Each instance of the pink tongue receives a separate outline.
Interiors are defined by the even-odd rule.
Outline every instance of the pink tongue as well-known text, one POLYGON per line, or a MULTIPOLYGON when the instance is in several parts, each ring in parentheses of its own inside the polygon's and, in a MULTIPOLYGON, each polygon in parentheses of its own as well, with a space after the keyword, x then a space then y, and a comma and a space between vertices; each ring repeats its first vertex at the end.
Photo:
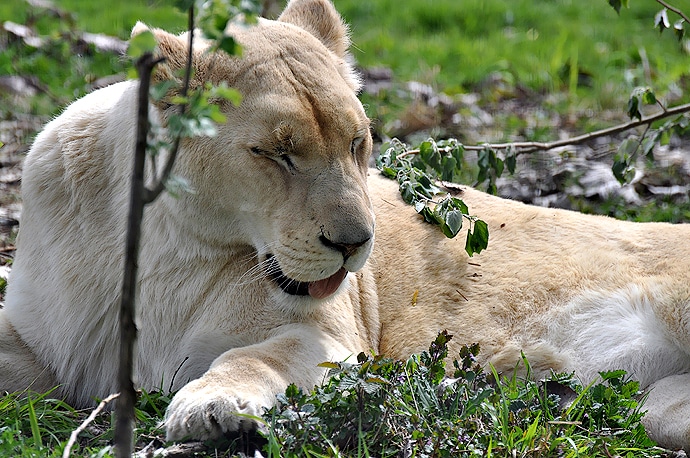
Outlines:
POLYGON ((308 291, 310 296, 317 299, 323 299, 333 294, 339 287, 345 278, 348 272, 343 268, 330 277, 325 279, 308 283, 308 291))

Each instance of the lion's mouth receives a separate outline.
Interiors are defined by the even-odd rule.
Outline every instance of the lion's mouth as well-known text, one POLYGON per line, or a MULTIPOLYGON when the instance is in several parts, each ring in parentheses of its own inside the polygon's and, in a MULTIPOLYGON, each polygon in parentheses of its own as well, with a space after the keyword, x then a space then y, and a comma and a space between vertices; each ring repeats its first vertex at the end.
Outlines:
POLYGON ((343 268, 330 277, 312 282, 303 282, 292 279, 286 276, 282 271, 277 261, 273 255, 269 255, 267 259, 267 266, 266 270, 269 277, 287 294, 299 296, 310 296, 317 299, 323 299, 335 293, 346 277, 348 272, 343 268))

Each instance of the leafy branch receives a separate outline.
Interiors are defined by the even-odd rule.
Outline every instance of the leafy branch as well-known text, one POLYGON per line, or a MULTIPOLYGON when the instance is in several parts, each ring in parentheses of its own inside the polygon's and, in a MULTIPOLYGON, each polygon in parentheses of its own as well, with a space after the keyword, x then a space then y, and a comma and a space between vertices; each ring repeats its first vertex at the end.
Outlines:
MULTIPOLYGON (((487 151, 506 150, 506 163, 514 164, 514 157, 518 155, 554 149, 560 147, 582 144, 597 138, 614 135, 634 129, 645 125, 645 130, 638 138, 632 137, 625 140, 619 145, 612 168, 614 175, 621 184, 629 183, 634 176, 634 169, 633 165, 640 152, 653 161, 653 147, 658 144, 667 144, 672 133, 683 134, 688 128, 690 121, 685 114, 690 112, 690 104, 686 104, 667 109, 660 103, 652 91, 648 88, 636 88, 629 99, 627 111, 631 121, 616 126, 553 142, 522 142, 495 144, 486 144, 475 146, 465 146, 466 151, 480 151, 480 170, 482 169, 481 158, 482 152, 487 151), (663 110, 651 116, 643 117, 640 111, 640 105, 659 105, 663 110), (675 117, 656 128, 651 128, 656 122, 675 117)), ((495 183, 490 181, 490 191, 495 191, 495 183)), ((485 181, 480 175, 479 182, 485 181)))
MULTIPOLYGON (((631 121, 615 126, 583 134, 578 136, 551 142, 524 142, 502 143, 489 143, 472 146, 472 145, 463 146, 466 151, 481 151, 488 148, 496 150, 514 150, 514 155, 519 155, 541 151, 549 150, 561 147, 568 146, 580 145, 597 138, 614 135, 623 132, 642 126, 651 126, 654 122, 674 116, 690 112, 690 104, 683 104, 646 117, 642 117, 635 121, 631 121)), ((418 151, 413 150, 408 153, 417 153, 418 151)))
MULTIPOLYGON (((611 170, 621 184, 629 183, 634 176, 634 163, 641 153, 652 161, 654 145, 668 143, 672 133, 681 135, 690 129, 690 119, 686 114, 690 112, 690 103, 666 109, 659 101, 650 88, 635 88, 628 102, 627 113, 631 121, 615 126, 552 142, 533 142, 487 143, 476 145, 461 145, 455 139, 434 143, 435 152, 429 155, 429 140, 421 144, 419 148, 405 150, 397 153, 396 160, 416 155, 418 159, 407 161, 421 170, 435 169, 439 178, 445 181, 452 181, 454 175, 459 170, 463 158, 459 151, 477 151, 479 172, 477 182, 482 183, 488 180, 488 192, 496 193, 496 181, 506 168, 512 174, 516 168, 516 156, 568 146, 580 145, 597 138, 614 135, 644 126, 644 132, 638 137, 632 136, 620 142, 611 170), (643 105, 659 105, 662 111, 648 116, 642 116, 639 108, 643 105), (673 118, 653 129, 654 124, 669 118, 673 118)), ((394 174, 389 171, 386 175, 393 178, 394 174)), ((409 203, 415 203, 408 197, 409 203)))
POLYGON ((382 152, 377 159, 377 166, 383 175, 392 179, 397 179, 402 197, 405 202, 414 206, 416 211, 422 216, 426 222, 440 226, 443 233, 449 238, 455 237, 463 226, 463 219, 468 220, 470 227, 467 233, 465 251, 471 256, 487 248, 489 235, 487 223, 469 214, 468 207, 461 199, 442 192, 434 183, 438 178, 449 182, 463 164, 463 146, 454 139, 444 140, 437 142, 432 139, 423 142, 417 150, 409 150, 405 144, 394 138, 391 142, 382 146, 382 152))

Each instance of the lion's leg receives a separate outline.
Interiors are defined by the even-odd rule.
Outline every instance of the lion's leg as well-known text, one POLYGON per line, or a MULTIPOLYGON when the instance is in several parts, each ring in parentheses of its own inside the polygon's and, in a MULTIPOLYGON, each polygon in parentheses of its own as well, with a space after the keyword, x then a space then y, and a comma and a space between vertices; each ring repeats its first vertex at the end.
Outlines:
POLYGON ((334 339, 314 327, 303 325, 288 325, 278 335, 259 344, 230 350, 218 357, 202 377, 189 383, 178 392, 168 408, 165 421, 168 440, 175 440, 191 437, 198 439, 220 437, 224 432, 253 428, 256 424, 250 418, 234 415, 238 413, 254 416, 261 416, 264 408, 274 405, 276 394, 283 392, 290 382, 309 390, 323 379, 326 370, 317 366, 322 362, 345 359, 353 354, 334 339))
POLYGON ((690 452, 690 373, 666 377, 656 382, 649 387, 649 395, 643 407, 648 410, 643 419, 643 423, 650 437, 666 448, 675 449, 683 448, 686 452, 690 452))
POLYGON ((8 320, 4 312, 0 307, 0 392, 18 392, 28 390, 36 392, 46 392, 57 385, 53 375, 49 370, 37 362, 36 357, 21 339, 8 320))

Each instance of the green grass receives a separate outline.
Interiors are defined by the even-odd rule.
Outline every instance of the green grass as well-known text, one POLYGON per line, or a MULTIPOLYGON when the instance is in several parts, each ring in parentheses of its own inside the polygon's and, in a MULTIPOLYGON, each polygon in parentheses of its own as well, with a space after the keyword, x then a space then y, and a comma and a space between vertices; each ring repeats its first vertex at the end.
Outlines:
MULTIPOLYGON (((594 107, 605 106, 625 95, 637 84, 652 84, 661 90, 688 73, 687 57, 670 32, 661 37, 653 27, 653 15, 661 8, 656 2, 649 0, 632 1, 630 10, 623 9, 619 18, 606 1, 542 0, 445 0, 402 2, 391 0, 367 2, 336 0, 336 5, 352 25, 355 46, 361 50, 355 57, 365 66, 389 65, 401 79, 414 79, 436 84, 450 92, 463 92, 483 81, 493 72, 499 72, 516 82, 541 92, 570 91, 575 99, 589 96, 594 107), (651 79, 646 82, 642 64, 641 49, 649 61, 651 79)), ((687 2, 676 2, 680 7, 687 6, 687 2)))

